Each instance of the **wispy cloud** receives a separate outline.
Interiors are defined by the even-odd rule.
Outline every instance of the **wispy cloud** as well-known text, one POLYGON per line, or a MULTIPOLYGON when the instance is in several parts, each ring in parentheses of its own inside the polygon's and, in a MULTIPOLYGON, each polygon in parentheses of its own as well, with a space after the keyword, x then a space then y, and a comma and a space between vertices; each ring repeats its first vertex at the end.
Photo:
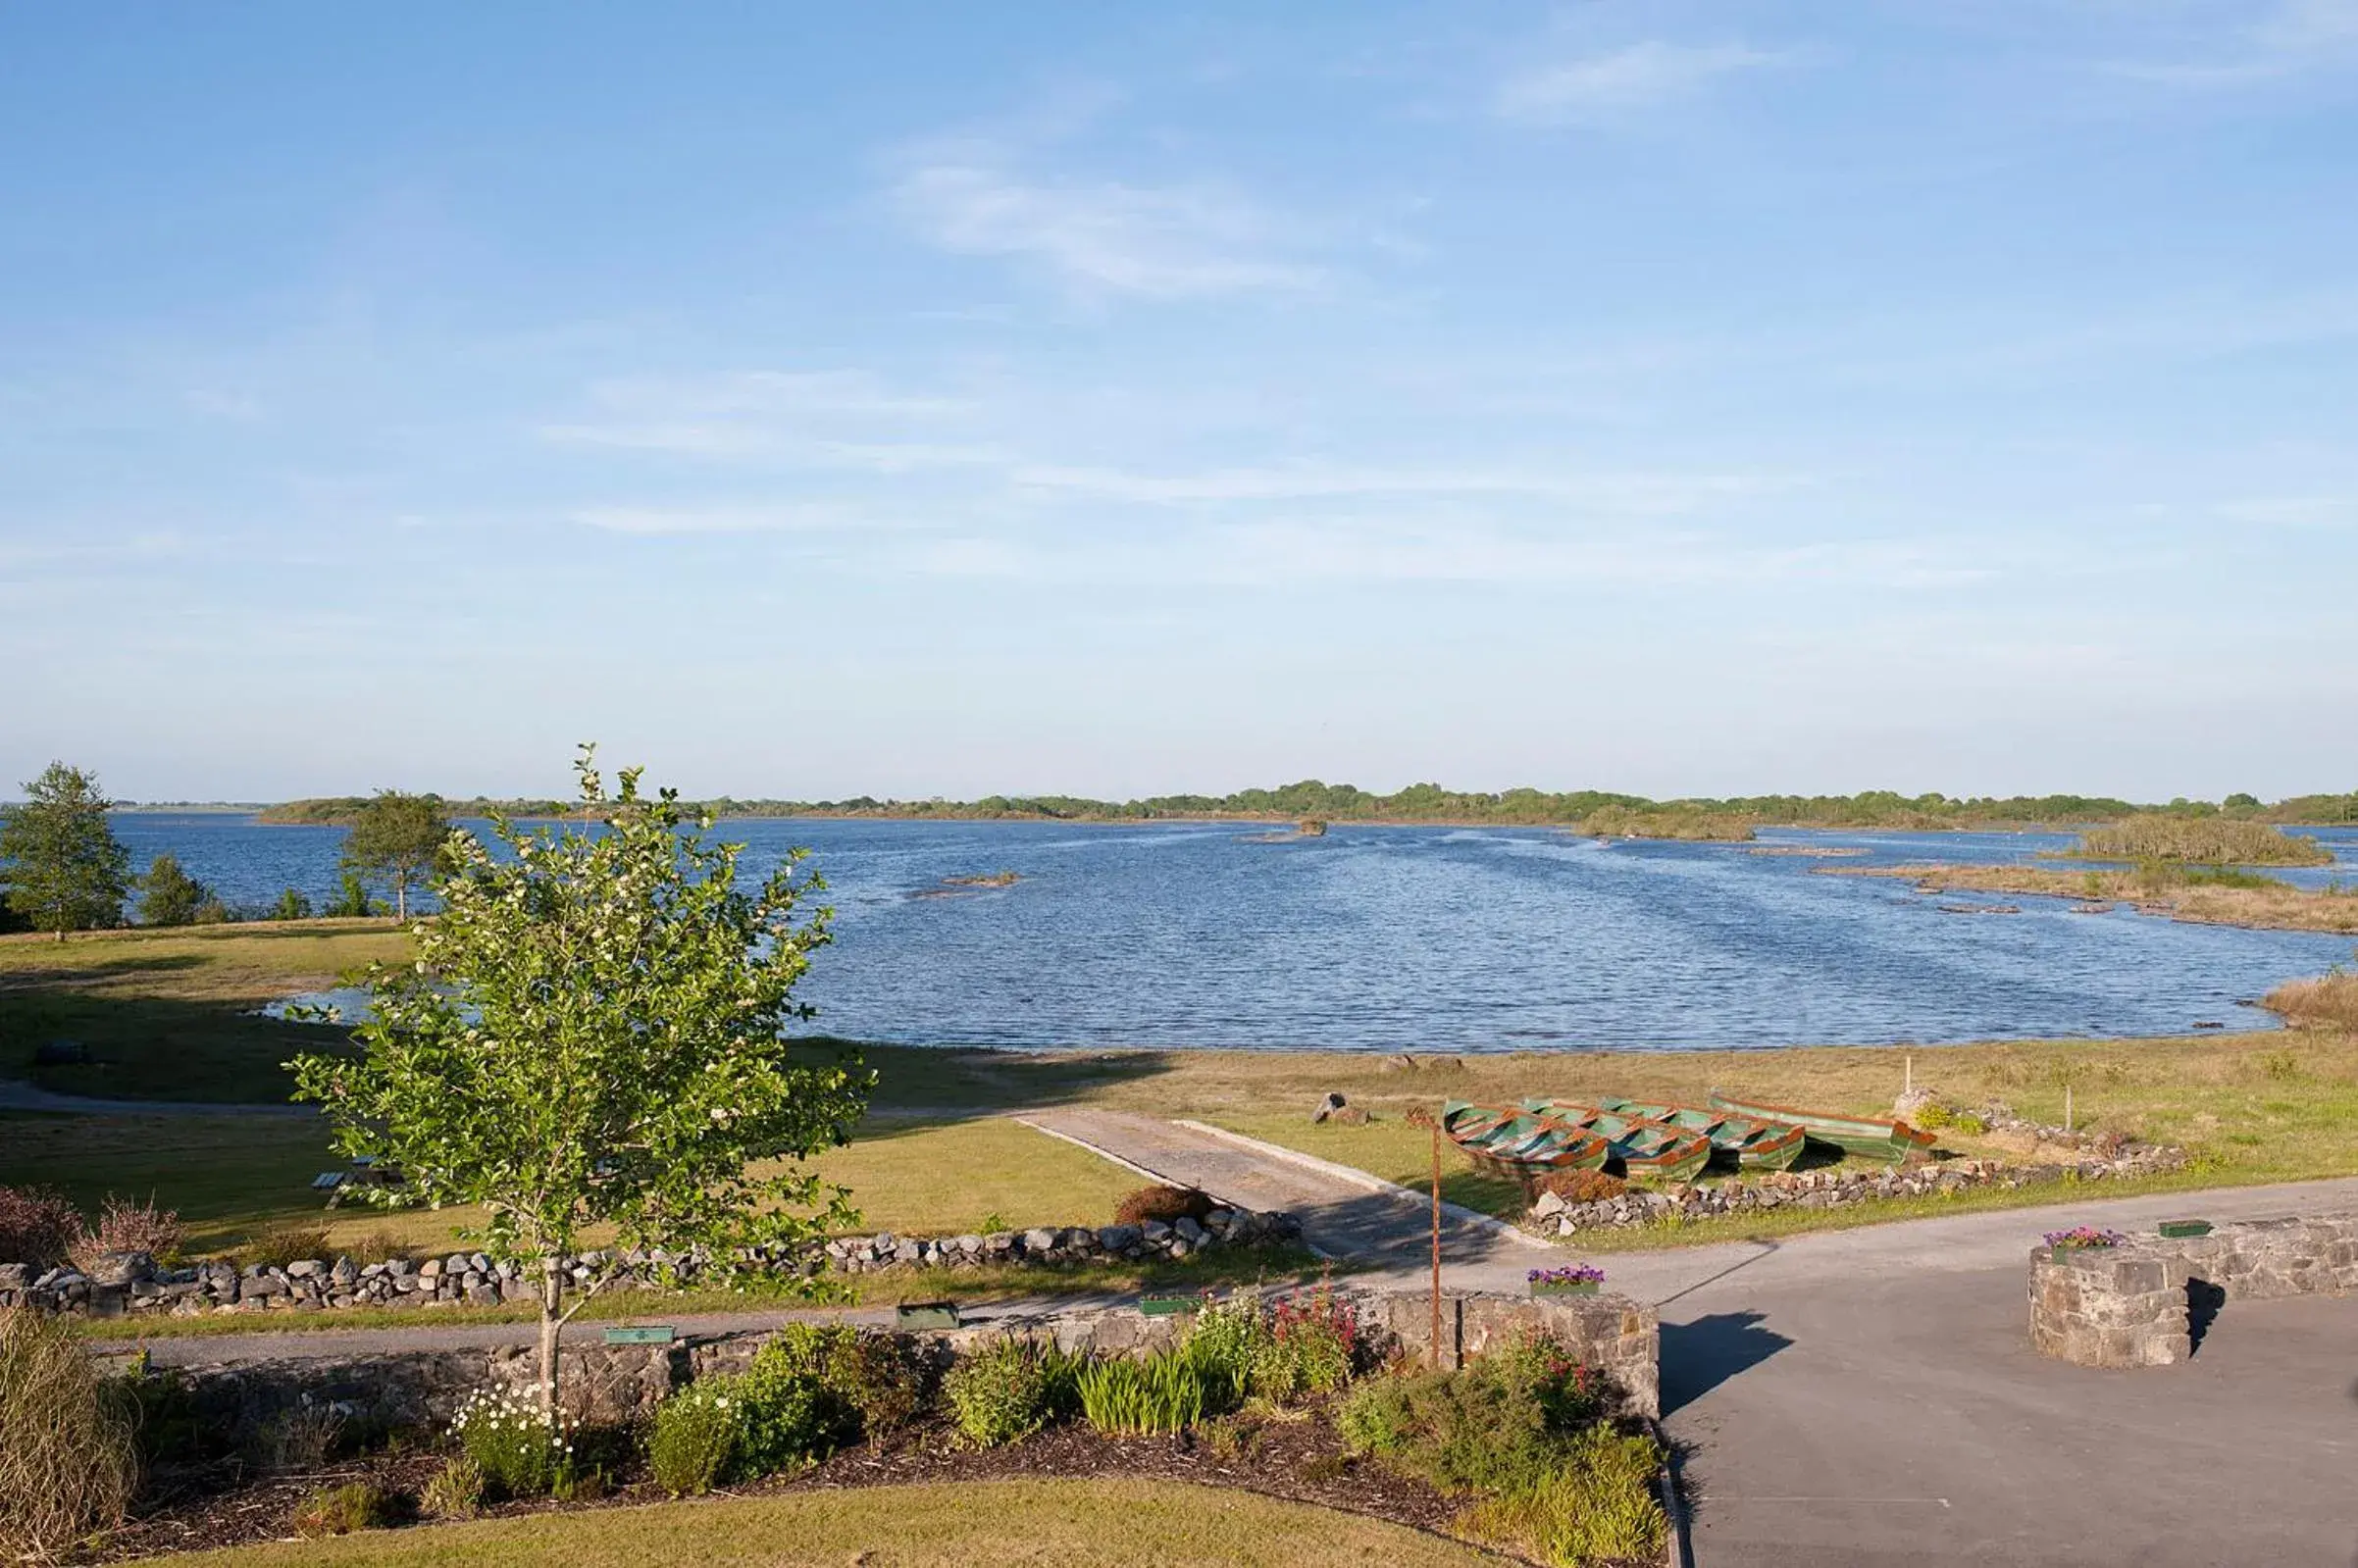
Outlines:
POLYGON ((2111 74, 2165 86, 2221 90, 2264 84, 2314 71, 2358 64, 2358 0, 2283 0, 2254 21, 2197 40, 2186 52, 2172 58, 2140 58, 2106 62, 2104 69, 2111 74))
POLYGON ((1737 43, 1688 45, 1652 39, 1615 50, 1559 61, 1512 76, 1497 88, 1493 107, 1504 119, 1548 126, 1608 117, 1694 96, 1723 77, 1791 62, 1790 53, 1761 50, 1737 43))
POLYGON ((589 417, 542 424, 537 430, 542 439, 563 444, 619 448, 713 458, 789 458, 883 471, 988 460, 988 451, 940 441, 885 441, 869 438, 875 427, 926 426, 975 410, 969 399, 897 392, 866 373, 756 371, 695 377, 620 379, 595 382, 588 389, 589 417))
POLYGON ((1027 464, 1012 469, 1009 478, 1018 488, 1146 504, 1283 502, 1348 498, 1438 496, 1516 496, 1604 506, 1618 512, 1649 514, 1682 511, 1707 501, 1789 488, 1803 481, 1798 477, 1755 474, 1537 473, 1512 469, 1408 469, 1376 465, 1315 464, 1164 472, 1027 464))
POLYGON ((1322 269, 1289 255, 1285 226, 1237 191, 1214 181, 1154 184, 1029 177, 1014 170, 989 147, 969 146, 916 162, 899 177, 892 190, 893 205, 921 237, 943 249, 961 254, 1006 258, 1034 265, 1067 288, 1085 295, 1168 300, 1252 293, 1315 291, 1327 278, 1322 269))
POLYGON ((584 508, 568 514, 569 522, 612 533, 642 536, 837 531, 879 525, 845 508, 820 502, 784 505, 584 508))

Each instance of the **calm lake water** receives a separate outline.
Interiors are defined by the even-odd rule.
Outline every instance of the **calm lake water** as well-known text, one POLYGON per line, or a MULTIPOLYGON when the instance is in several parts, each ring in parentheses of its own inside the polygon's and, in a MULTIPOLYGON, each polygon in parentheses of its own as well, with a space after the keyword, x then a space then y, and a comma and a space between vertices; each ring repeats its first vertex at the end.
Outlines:
MULTIPOLYGON (((1249 842, 1262 829, 1198 824, 1148 827, 744 819, 721 825, 758 876, 791 844, 810 847, 837 914, 836 943, 817 954, 806 991, 826 1032, 875 1040, 1041 1046, 1320 1047, 1361 1050, 1739 1047, 2180 1033, 2205 1020, 2242 1031, 2271 1021, 2239 1001, 2352 957, 2348 937, 2180 925, 2129 913, 2072 915, 2061 900, 2023 899, 2021 914, 1964 915, 1937 906, 2002 900, 1914 893, 1904 882, 1813 875, 1819 869, 1930 860, 2008 862, 2069 845, 2068 835, 1768 833, 1748 847, 1627 842, 1606 846, 1555 831, 1336 827, 1323 839, 1249 842), (926 897, 944 879, 1007 871, 1023 879, 1008 886, 926 897), (1847 848, 1865 853, 1831 861, 1751 853, 1783 845, 1847 848)), ((128 814, 115 821, 138 867, 165 849, 232 903, 262 907, 291 885, 322 903, 333 887, 341 829, 262 827, 236 814, 128 814)), ((2340 863, 2297 880, 2358 875, 2358 830, 2323 830, 2340 863)))

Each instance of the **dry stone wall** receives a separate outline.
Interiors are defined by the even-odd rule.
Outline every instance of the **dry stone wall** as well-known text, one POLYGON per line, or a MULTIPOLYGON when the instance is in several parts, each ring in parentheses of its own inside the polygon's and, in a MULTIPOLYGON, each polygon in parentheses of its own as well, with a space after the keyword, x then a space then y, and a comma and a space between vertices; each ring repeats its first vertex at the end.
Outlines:
MULTIPOLYGON (((538 1280, 526 1266, 478 1252, 362 1264, 348 1257, 241 1266, 223 1259, 165 1269, 140 1253, 109 1254, 86 1274, 70 1266, 39 1270, 19 1263, 0 1263, 0 1303, 101 1317, 502 1305, 538 1301, 538 1280)), ((1049 1268, 1079 1263, 1182 1258, 1211 1248, 1291 1242, 1300 1237, 1300 1223, 1287 1213, 1215 1208, 1201 1222, 1183 1218, 1170 1225, 1045 1228, 945 1238, 874 1236, 826 1242, 825 1263, 839 1272, 858 1273, 898 1266, 950 1269, 985 1265, 1049 1268)), ((621 1283, 626 1288, 656 1290, 693 1282, 708 1270, 702 1257, 656 1250, 620 1255, 621 1283)), ((571 1280, 585 1286, 616 1260, 611 1253, 591 1252, 562 1262, 571 1280)), ((820 1267, 814 1255, 790 1255, 763 1260, 759 1266, 779 1273, 805 1274, 820 1267)))
POLYGON ((2030 1334, 2034 1349, 2080 1365, 2119 1368, 2177 1364, 2191 1357, 2198 1324, 2225 1302, 2358 1290, 2358 1213, 2314 1217, 2290 1217, 2222 1225, 2203 1238, 2139 1237, 2109 1246, 2040 1246, 2030 1252, 2030 1334))

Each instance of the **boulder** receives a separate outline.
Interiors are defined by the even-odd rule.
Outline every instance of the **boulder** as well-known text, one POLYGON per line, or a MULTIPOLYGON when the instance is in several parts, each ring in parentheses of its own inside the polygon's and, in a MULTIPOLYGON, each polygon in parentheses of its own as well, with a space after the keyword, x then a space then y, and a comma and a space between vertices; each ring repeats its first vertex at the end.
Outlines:
POLYGON ((1142 1239, 1140 1228, 1132 1225, 1118 1224, 1101 1228, 1097 1234, 1100 1246, 1106 1252, 1118 1254, 1138 1245, 1142 1239))
POLYGON ((1531 1212, 1535 1216, 1543 1219, 1562 1213, 1567 1206, 1565 1199, 1560 1194, 1554 1191, 1544 1191, 1532 1206, 1531 1212))
POLYGON ((94 1285, 110 1288, 122 1288, 153 1279, 155 1271, 152 1255, 142 1251, 106 1252, 92 1263, 88 1277, 94 1285))
POLYGON ((1323 1096, 1310 1116, 1311 1124, 1326 1123, 1346 1108, 1346 1097, 1339 1092, 1330 1091, 1323 1096))

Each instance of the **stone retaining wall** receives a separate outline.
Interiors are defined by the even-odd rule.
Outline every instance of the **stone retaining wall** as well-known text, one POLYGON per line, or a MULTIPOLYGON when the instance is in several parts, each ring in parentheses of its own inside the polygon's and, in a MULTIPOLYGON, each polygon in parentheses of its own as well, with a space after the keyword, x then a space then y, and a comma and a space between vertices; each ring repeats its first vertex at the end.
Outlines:
POLYGON ((2207 1317, 2224 1302, 2358 1290, 2358 1213, 2307 1218, 2290 1217, 2222 1225, 2203 1238, 2136 1237, 2112 1247, 2035 1247, 2030 1254, 2030 1335, 2034 1349, 2077 1364, 2107 1368, 2169 1365, 2187 1360, 2207 1317))
MULTIPOLYGON (((475 1252, 361 1264, 347 1257, 297 1261, 281 1266, 214 1260, 178 1268, 159 1268, 143 1254, 110 1254, 86 1275, 69 1265, 37 1272, 25 1264, 0 1263, 0 1306, 17 1305, 101 1317, 474 1305, 538 1302, 538 1280, 527 1266, 475 1252)), ((1293 1241, 1301 1235, 1298 1220, 1284 1213, 1214 1208, 1201 1223, 1183 1218, 1170 1225, 1045 1228, 937 1239, 879 1236, 838 1239, 825 1244, 825 1265, 841 1273, 859 1273, 897 1266, 951 1269, 984 1265, 1050 1267, 1079 1263, 1178 1258, 1217 1247, 1293 1241)), ((620 1288, 658 1290, 692 1282, 707 1271, 702 1258, 658 1250, 623 1254, 620 1288)), ((574 1283, 588 1284, 614 1259, 606 1252, 593 1252, 563 1262, 574 1283)), ((820 1267, 815 1254, 795 1254, 763 1260, 759 1266, 782 1274, 809 1273, 820 1267)))
POLYGON ((2068 1182, 2096 1182, 2164 1173, 2184 1165, 2184 1151, 2158 1145, 2140 1145, 2065 1164, 2011 1165, 1994 1159, 1962 1158, 1912 1167, 1856 1171, 1833 1168, 1802 1172, 1768 1172, 1751 1180, 1678 1186, 1659 1190, 1636 1189, 1610 1199, 1572 1204, 1552 1193, 1542 1193, 1528 1214, 1528 1224, 1544 1236, 1563 1237, 1598 1228, 1618 1229, 1784 1208, 1836 1208, 1875 1200, 1955 1193, 1980 1188, 2014 1189, 2068 1182))
MULTIPOLYGON (((231 1363, 190 1362, 180 1367, 207 1427, 224 1432, 257 1430, 303 1407, 322 1409, 388 1431, 423 1431, 442 1427, 468 1392, 491 1385, 529 1392, 538 1374, 533 1346, 510 1344, 475 1349, 399 1350, 366 1357, 298 1357, 231 1363)), ((1625 1392, 1632 1412, 1652 1416, 1659 1410, 1659 1337, 1654 1311, 1615 1296, 1539 1300, 1486 1294, 1457 1294, 1444 1297, 1444 1364, 1455 1365, 1521 1328, 1553 1333, 1579 1360, 1604 1372, 1625 1392)), ((674 1390, 703 1375, 742 1370, 772 1333, 764 1330, 687 1337, 672 1345, 605 1345, 594 1329, 575 1329, 561 1353, 568 1407, 577 1417, 603 1422, 644 1415, 674 1390)), ((1144 1354, 1184 1337, 1193 1320, 1185 1315, 1147 1316, 1132 1305, 996 1317, 972 1327, 900 1336, 941 1364, 995 1339, 1026 1337, 1100 1355, 1144 1354)), ((1430 1298, 1424 1293, 1339 1290, 1380 1340, 1421 1360, 1430 1342, 1430 1298)))

